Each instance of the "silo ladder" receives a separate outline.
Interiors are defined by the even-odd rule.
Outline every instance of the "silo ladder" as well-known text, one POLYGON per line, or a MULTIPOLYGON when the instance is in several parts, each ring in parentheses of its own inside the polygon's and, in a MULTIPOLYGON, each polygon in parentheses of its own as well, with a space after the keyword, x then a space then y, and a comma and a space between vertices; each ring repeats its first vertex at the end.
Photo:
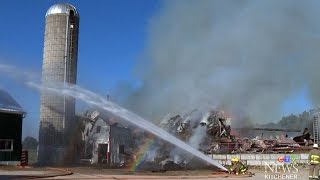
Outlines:
POLYGON ((314 143, 317 144, 318 144, 319 137, 318 126, 319 116, 318 114, 314 116, 313 123, 313 131, 314 143))

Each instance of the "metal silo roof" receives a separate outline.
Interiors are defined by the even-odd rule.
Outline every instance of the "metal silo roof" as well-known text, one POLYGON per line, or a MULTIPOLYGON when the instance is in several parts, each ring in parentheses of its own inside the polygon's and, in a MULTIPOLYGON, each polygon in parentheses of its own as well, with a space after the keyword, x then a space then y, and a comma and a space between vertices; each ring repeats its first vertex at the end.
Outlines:
POLYGON ((79 17, 79 14, 75 7, 73 5, 66 3, 61 3, 53 5, 47 10, 46 15, 47 16, 54 14, 69 14, 71 9, 73 11, 75 16, 79 17))
POLYGON ((23 114, 25 113, 19 104, 5 91, 1 89, 0 90, 0 112, 10 113, 23 114))

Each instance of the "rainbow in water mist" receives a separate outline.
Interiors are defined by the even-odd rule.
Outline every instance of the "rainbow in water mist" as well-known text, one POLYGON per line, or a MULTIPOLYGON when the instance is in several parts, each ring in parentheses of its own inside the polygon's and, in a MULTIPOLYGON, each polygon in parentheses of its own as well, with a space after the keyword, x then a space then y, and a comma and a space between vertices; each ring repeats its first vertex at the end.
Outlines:
POLYGON ((136 154, 136 158, 133 162, 133 163, 129 165, 130 172, 131 171, 135 172, 146 159, 146 156, 148 152, 155 144, 155 139, 153 138, 149 138, 145 140, 143 144, 139 146, 140 150, 135 153, 136 154))
POLYGON ((154 135, 180 148, 180 149, 190 153, 200 159, 225 171, 229 171, 227 169, 216 161, 205 155, 201 152, 192 147, 179 139, 173 136, 165 130, 160 128, 154 124, 150 122, 120 106, 110 101, 106 98, 98 95, 88 90, 79 87, 75 85, 58 83, 53 83, 44 85, 40 85, 32 82, 25 82, 29 86, 35 88, 41 91, 46 91, 57 94, 69 96, 83 101, 91 105, 99 107, 104 110, 109 112, 134 125, 149 132, 154 135))

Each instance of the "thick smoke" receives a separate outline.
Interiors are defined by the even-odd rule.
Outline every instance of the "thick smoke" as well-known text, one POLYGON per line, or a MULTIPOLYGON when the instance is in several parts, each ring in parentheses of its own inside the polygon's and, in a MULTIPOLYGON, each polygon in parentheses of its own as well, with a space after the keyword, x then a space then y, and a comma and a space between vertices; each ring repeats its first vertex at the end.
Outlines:
POLYGON ((281 105, 291 96, 297 93, 303 88, 307 87, 312 102, 316 105, 320 103, 320 76, 318 68, 320 64, 320 44, 319 1, 286 1, 270 0, 266 1, 226 0, 217 1, 207 0, 179 0, 173 1, 165 1, 158 15, 152 18, 150 22, 147 46, 142 58, 137 64, 136 72, 143 85, 130 94, 126 103, 132 109, 150 118, 158 119, 169 112, 180 112, 203 106, 213 105, 222 107, 233 114, 233 119, 241 119, 245 118, 260 122, 268 122, 280 119, 281 115, 281 105))

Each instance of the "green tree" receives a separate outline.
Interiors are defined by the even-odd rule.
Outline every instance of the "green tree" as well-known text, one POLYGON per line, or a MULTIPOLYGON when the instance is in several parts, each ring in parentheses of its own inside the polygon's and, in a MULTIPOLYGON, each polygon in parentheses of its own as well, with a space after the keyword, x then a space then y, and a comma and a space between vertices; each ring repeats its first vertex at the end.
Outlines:
POLYGON ((23 140, 23 148, 26 149, 37 149, 38 143, 38 142, 35 138, 28 136, 23 140))

